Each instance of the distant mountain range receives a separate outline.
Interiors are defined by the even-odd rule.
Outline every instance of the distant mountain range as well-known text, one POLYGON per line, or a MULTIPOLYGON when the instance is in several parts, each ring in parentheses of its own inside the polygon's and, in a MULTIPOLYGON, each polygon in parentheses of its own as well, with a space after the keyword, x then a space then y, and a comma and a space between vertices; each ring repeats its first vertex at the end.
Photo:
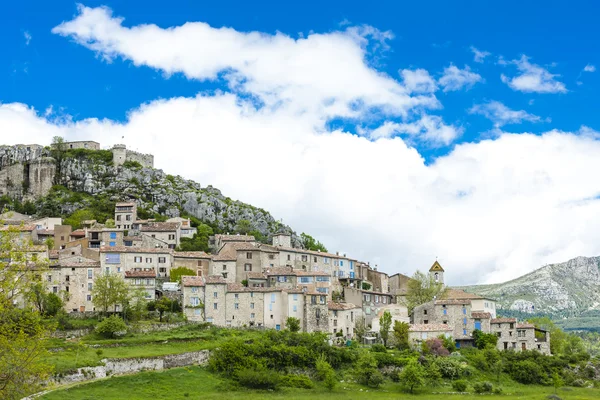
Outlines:
POLYGON ((524 313, 547 314, 551 315, 556 319, 567 317, 576 317, 592 313, 600 309, 600 257, 578 257, 565 262, 547 265, 519 278, 499 284, 466 286, 461 288, 467 291, 492 298, 497 300, 498 307, 502 310, 524 313))

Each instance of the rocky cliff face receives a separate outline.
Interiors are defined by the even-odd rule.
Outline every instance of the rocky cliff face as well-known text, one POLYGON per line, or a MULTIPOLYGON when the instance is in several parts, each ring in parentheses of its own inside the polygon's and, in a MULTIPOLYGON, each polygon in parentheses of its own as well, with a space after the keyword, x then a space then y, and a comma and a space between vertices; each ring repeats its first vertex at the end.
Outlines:
POLYGON ((496 299, 503 309, 507 309, 532 313, 548 313, 567 316, 578 315, 585 311, 600 309, 600 257, 579 257, 562 263, 547 265, 528 274, 511 281, 499 284, 489 285, 479 285, 464 287, 465 290, 496 299))
MULTIPOLYGON (((68 215, 78 209, 89 207, 89 194, 98 199, 105 199, 107 203, 128 200, 136 201, 139 209, 172 217, 179 216, 183 213, 193 216, 225 232, 233 232, 239 220, 249 220, 253 229, 258 231, 267 238, 279 231, 284 231, 292 234, 293 243, 300 244, 298 238, 290 227, 282 224, 274 219, 267 211, 224 196, 219 190, 211 186, 203 187, 198 183, 178 176, 169 175, 161 170, 152 168, 143 168, 136 164, 113 165, 110 151, 86 151, 67 152, 58 164, 54 175, 49 177, 51 183, 46 182, 44 188, 36 187, 37 182, 10 182, 11 186, 28 189, 11 192, 12 196, 22 200, 35 200, 41 213, 58 212, 62 215, 68 215), (52 187, 52 183, 56 184, 67 189, 63 190, 56 186, 52 187)), ((42 159, 56 163, 56 158, 48 158, 53 155, 49 148, 18 146, 1 146, 0 151, 0 181, 2 177, 2 171, 28 170, 30 164, 42 159)), ((21 175, 10 173, 14 178, 21 175)))

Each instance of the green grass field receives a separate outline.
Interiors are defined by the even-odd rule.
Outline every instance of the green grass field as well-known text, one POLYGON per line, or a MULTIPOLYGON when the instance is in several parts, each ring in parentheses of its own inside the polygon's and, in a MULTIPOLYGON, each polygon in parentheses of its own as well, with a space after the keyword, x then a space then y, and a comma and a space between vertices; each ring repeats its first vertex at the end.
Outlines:
MULTIPOLYGON (((554 392, 554 388, 539 386, 526 386, 515 384, 503 386, 503 395, 450 394, 452 388, 447 384, 438 388, 424 389, 414 395, 403 393, 399 385, 388 383, 376 390, 349 383, 339 383, 337 388, 332 392, 320 387, 313 389, 295 389, 287 388, 274 392, 254 391, 246 389, 236 390, 233 384, 199 367, 190 368, 180 368, 159 372, 146 372, 129 376, 114 377, 51 392, 40 398, 46 400, 66 400, 125 399, 129 400, 162 399, 242 399, 246 400, 263 399, 327 399, 331 400, 421 398, 434 400, 451 399, 479 399, 484 398, 513 399, 544 399, 554 392)), ((562 399, 579 400, 600 399, 600 389, 570 388, 559 389, 558 394, 562 399)))
POLYGON ((228 329, 201 328, 197 326, 191 325, 168 331, 154 332, 143 334, 131 334, 121 339, 101 339, 93 334, 80 340, 69 341, 61 339, 50 339, 46 341, 46 348, 52 352, 44 360, 53 367, 56 374, 69 372, 81 367, 99 365, 102 358, 127 358, 160 356, 214 348, 225 340, 238 336, 249 338, 259 336, 260 332, 228 329), (91 344, 100 347, 90 347, 91 344))

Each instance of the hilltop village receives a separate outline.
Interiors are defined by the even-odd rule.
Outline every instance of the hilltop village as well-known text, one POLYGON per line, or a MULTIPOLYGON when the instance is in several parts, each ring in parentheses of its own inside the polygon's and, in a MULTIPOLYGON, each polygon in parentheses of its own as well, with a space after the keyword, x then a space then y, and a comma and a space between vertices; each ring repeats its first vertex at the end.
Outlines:
MULTIPOLYGON (((137 203, 134 199, 116 203, 114 214, 114 226, 107 226, 94 220, 84 221, 81 229, 74 230, 59 218, 35 218, 10 211, 0 216, 0 229, 18 231, 21 240, 33 243, 27 251, 38 260, 48 260, 49 267, 40 278, 50 293, 63 294, 65 311, 72 313, 92 313, 96 311, 92 297, 95 280, 104 274, 117 274, 125 280, 131 289, 143 289, 146 299, 150 301, 165 296, 179 300, 188 321, 206 322, 223 327, 252 327, 258 329, 285 330, 288 317, 296 318, 304 332, 328 332, 332 338, 354 339, 357 321, 366 322, 368 332, 364 340, 373 343, 378 340, 380 317, 388 310, 394 320, 409 323, 409 339, 415 344, 442 335, 454 338, 457 347, 473 346, 473 330, 496 334, 498 350, 534 350, 550 354, 550 334, 528 323, 520 323, 514 318, 497 318, 495 300, 447 287, 438 298, 418 306, 409 314, 405 301, 410 277, 399 273, 390 276, 374 267, 347 254, 312 251, 295 246, 290 235, 284 232, 273 234, 271 244, 261 243, 252 235, 217 234, 210 238, 211 252, 178 251, 182 238, 193 238, 196 231, 188 218, 174 217, 163 222, 138 218, 137 203), (182 277, 180 283, 170 282, 171 270, 184 266, 194 274, 182 277)), ((428 273, 433 281, 444 285, 444 268, 435 260, 428 273)), ((114 146, 117 162, 124 162, 137 154, 126 153, 124 146, 114 146)), ((74 142, 66 146, 97 146, 96 142, 74 142)), ((150 156, 140 155, 145 165, 152 165, 150 156)), ((121 311, 117 304, 113 312, 121 311)))

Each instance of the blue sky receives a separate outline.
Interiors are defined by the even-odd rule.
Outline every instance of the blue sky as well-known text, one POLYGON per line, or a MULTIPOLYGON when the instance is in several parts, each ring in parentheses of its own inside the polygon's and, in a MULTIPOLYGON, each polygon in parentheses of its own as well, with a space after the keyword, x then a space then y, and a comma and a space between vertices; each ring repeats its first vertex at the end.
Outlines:
POLYGON ((157 167, 222 188, 229 195, 268 209, 297 229, 313 233, 331 246, 384 265, 384 270, 410 272, 438 256, 457 270, 456 281, 495 281, 508 278, 542 264, 580 255, 598 255, 600 247, 591 237, 582 215, 596 216, 598 205, 585 203, 590 208, 565 211, 565 205, 598 196, 600 189, 592 185, 583 190, 591 165, 583 160, 599 159, 596 149, 600 119, 594 96, 600 82, 599 41, 595 26, 600 5, 593 1, 499 2, 376 2, 212 2, 174 1, 86 1, 84 10, 72 1, 26 1, 5 3, 1 8, 0 131, 4 143, 35 141, 48 143, 56 133, 73 140, 93 137, 107 147, 122 138, 131 147, 156 154, 157 167), (253 186, 239 172, 254 164, 256 172, 295 184, 253 186), (185 160, 179 157, 174 142, 187 144, 185 160), (461 229, 452 228, 458 214, 469 220, 461 229), (473 257, 463 256, 474 242, 479 249, 473 257), (543 224, 549 236, 533 239, 543 224), (272 164, 294 164, 275 173, 272 164), (486 272, 474 278, 472 273, 484 266, 486 272), (359 187, 363 196, 349 195, 359 187))

